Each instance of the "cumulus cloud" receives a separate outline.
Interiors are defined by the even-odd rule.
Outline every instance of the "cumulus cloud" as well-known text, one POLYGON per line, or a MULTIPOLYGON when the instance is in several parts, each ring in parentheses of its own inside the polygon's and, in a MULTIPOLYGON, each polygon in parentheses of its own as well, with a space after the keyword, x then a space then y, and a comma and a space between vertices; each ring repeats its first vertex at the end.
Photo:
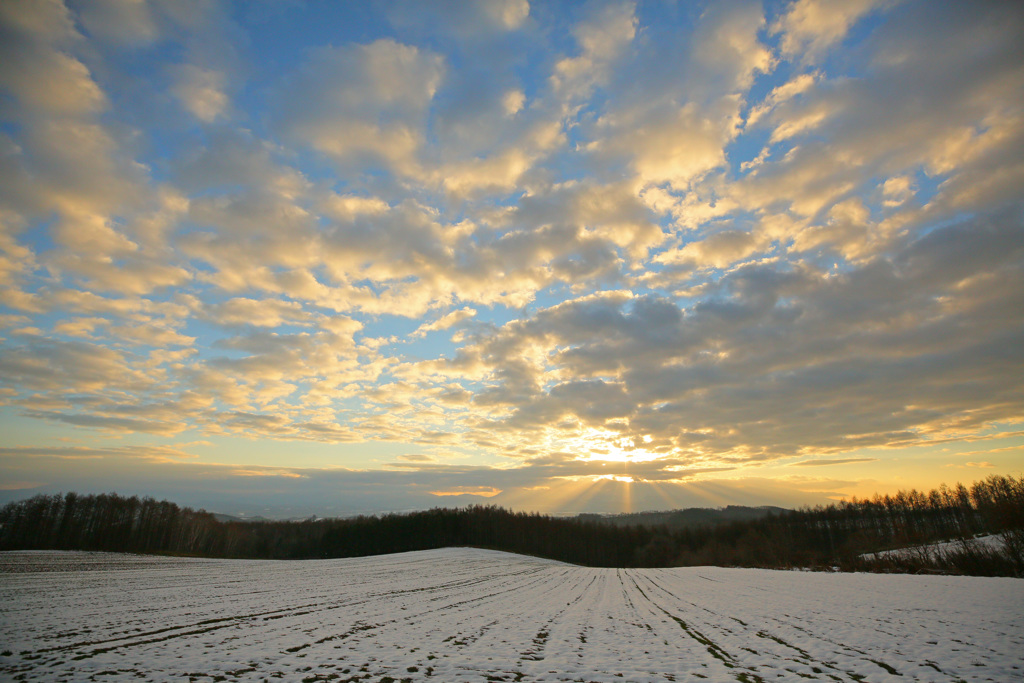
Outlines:
POLYGON ((842 40, 855 22, 861 17, 876 7, 882 5, 885 0, 798 0, 790 5, 787 12, 774 23, 772 28, 775 33, 781 33, 780 48, 787 56, 802 55, 804 59, 811 60, 820 57, 822 53, 838 41, 842 40))
POLYGON ((0 83, 14 95, 21 106, 30 111, 39 111, 70 115, 94 112, 106 106, 106 98, 94 81, 88 68, 82 61, 64 50, 79 41, 80 37, 74 27, 74 19, 61 2, 54 0, 45 0, 41 2, 17 2, 5 3, 0 15, 3 34, 3 65, 0 69, 0 83))
POLYGON ((186 64, 172 70, 175 83, 173 91, 181 102, 182 106, 203 122, 210 123, 223 115, 229 104, 228 96, 225 92, 225 75, 221 72, 186 64))
POLYGON ((957 158, 957 171, 947 182, 954 183, 986 154, 986 138, 1018 139, 1019 129, 1005 118, 1005 112, 1017 107, 1010 102, 1020 90, 1019 55, 1009 34, 1020 26, 1020 15, 999 4, 980 6, 978 12, 963 13, 959 6, 942 4, 924 21, 914 13, 900 14, 875 34, 868 79, 817 79, 814 86, 802 87, 800 97, 784 99, 758 124, 771 126, 773 140, 794 140, 792 149, 775 163, 758 169, 737 186, 747 206, 777 206, 786 202, 799 215, 812 216, 880 177, 893 178, 922 170, 931 175, 951 172, 943 160, 948 152, 957 158), (982 54, 971 46, 985 42, 992 50, 982 54), (992 120, 993 127, 974 128, 978 120, 992 120))
POLYGON ((309 324, 311 317, 298 302, 237 297, 221 303, 209 306, 206 313, 210 320, 226 326, 252 325, 258 327, 276 327, 286 324, 309 324))
POLYGON ((724 147, 732 135, 731 112, 704 112, 689 104, 679 108, 670 106, 658 111, 630 112, 603 120, 601 126, 609 128, 608 137, 591 144, 590 149, 599 155, 611 153, 632 156, 632 165, 641 181, 647 184, 667 183, 676 188, 685 189, 691 180, 723 164, 725 160, 724 147))
POLYGON ((109 388, 132 389, 145 389, 150 382, 144 373, 132 368, 128 354, 104 346, 82 342, 64 342, 48 340, 36 340, 31 345, 7 350, 0 360, 6 386, 22 386, 38 390, 69 390, 78 392, 101 391, 109 388))
POLYGON ((712 3, 704 12, 693 47, 693 53, 703 87, 711 87, 711 83, 727 92, 749 88, 756 74, 770 72, 775 66, 775 59, 768 47, 759 40, 758 34, 765 26, 765 18, 759 3, 737 2, 712 3))
POLYGON ((467 319, 471 318, 477 314, 477 310, 467 307, 449 313, 434 321, 421 325, 413 334, 413 336, 425 336, 428 332, 448 329, 467 319))
POLYGON ((415 175, 419 169, 418 153, 424 141, 423 126, 427 108, 444 75, 444 60, 440 55, 388 39, 382 39, 369 44, 350 47, 322 48, 314 52, 294 80, 280 95, 284 106, 281 116, 283 129, 289 134, 341 163, 364 161, 384 164, 390 170, 403 174, 415 175))
MULTIPOLYGON (((278 6, 273 26, 215 3, 45 2, 0 5, 0 326, 0 395, 15 420, 42 420, 99 441, 139 432, 160 440, 193 431, 236 453, 236 439, 264 439, 300 449, 333 444, 315 465, 358 464, 330 475, 237 459, 206 470, 244 491, 239 481, 343 482, 353 490, 367 482, 436 503, 435 492, 516 505, 546 486, 569 506, 576 483, 594 484, 610 502, 628 481, 651 495, 662 484, 690 494, 707 477, 747 477, 724 497, 770 489, 746 476, 773 461, 801 467, 853 464, 866 471, 885 449, 968 441, 1020 423, 1021 330, 1012 312, 1024 309, 1024 215, 1018 190, 1024 181, 1024 57, 1020 45, 1024 16, 1013 3, 727 2, 692 8, 613 2, 566 6, 507 1, 372 4, 360 10, 365 27, 316 43, 304 9, 278 6), (263 58, 271 32, 278 50, 263 58)), ((818 497, 844 489, 841 481, 789 479, 785 487, 810 486, 818 497)), ((89 461, 128 454, 98 448, 89 461)))
POLYGON ((160 33, 159 20, 152 4, 146 0, 96 0, 83 3, 77 8, 77 16, 89 35, 101 40, 119 45, 134 47, 143 46, 156 40, 160 33))
MULTIPOLYGON (((16 222, 51 223, 48 231, 56 248, 29 261, 58 277, 68 275, 91 288, 137 295, 183 283, 190 276, 163 247, 151 239, 160 214, 174 212, 167 200, 173 194, 148 186, 146 167, 132 159, 127 143, 133 134, 104 118, 111 105, 86 57, 96 61, 75 25, 73 15, 59 2, 7 4, 0 20, 9 39, 3 41, 5 52, 0 79, 13 104, 5 113, 22 132, 0 170, 7 188, 2 194, 7 215, 16 222), (139 221, 126 220, 126 216, 137 216, 139 221)), ((19 306, 32 306, 36 298, 23 291, 8 291, 8 301, 19 306)))
POLYGON ((521 26, 530 14, 530 3, 526 0, 492 0, 482 4, 484 13, 495 22, 507 29, 515 29, 521 26))
POLYGON ((519 30, 529 18, 531 7, 528 0, 447 0, 435 3, 423 3, 412 0, 400 0, 394 3, 388 12, 388 20, 397 27, 421 30, 427 29, 433 34, 453 34, 464 41, 493 40, 496 33, 519 30))
MULTIPOLYGON (((974 294, 958 294, 962 275, 985 259, 997 279, 1018 280, 1012 247, 1004 259, 980 256, 1021 230, 1020 215, 995 217, 985 229, 973 222, 939 230, 908 246, 891 261, 873 262, 836 279, 807 269, 779 272, 766 266, 748 265, 722 278, 716 295, 686 309, 661 298, 590 297, 542 311, 532 320, 512 323, 476 351, 493 367, 494 386, 478 395, 513 408, 507 418, 486 425, 488 429, 557 427, 570 415, 582 426, 615 428, 634 438, 653 436, 653 444, 705 457, 765 458, 825 449, 840 452, 855 445, 897 445, 973 424, 981 417, 971 407, 978 397, 953 391, 967 375, 982 378, 995 393, 1012 392, 1014 382, 990 373, 1010 349, 1000 349, 1000 331, 986 341, 984 332, 970 339, 958 337, 953 319, 981 321, 988 304, 974 294), (945 323, 927 322, 939 311, 918 297, 923 293, 944 292, 945 323), (955 234, 968 230, 986 237, 968 248, 955 234), (590 377, 589 384, 553 381, 560 377, 590 377), (944 261, 955 253, 966 260, 962 269, 944 261), (787 339, 785 345, 767 343, 773 336, 787 339)), ((1008 406, 1000 419, 1013 419, 1014 410, 1008 406)))
POLYGON ((551 78, 552 87, 571 105, 576 99, 587 96, 593 88, 603 83, 615 61, 632 41, 636 32, 637 23, 634 3, 607 3, 573 28, 573 33, 579 46, 579 55, 572 57, 565 57, 556 63, 551 78))

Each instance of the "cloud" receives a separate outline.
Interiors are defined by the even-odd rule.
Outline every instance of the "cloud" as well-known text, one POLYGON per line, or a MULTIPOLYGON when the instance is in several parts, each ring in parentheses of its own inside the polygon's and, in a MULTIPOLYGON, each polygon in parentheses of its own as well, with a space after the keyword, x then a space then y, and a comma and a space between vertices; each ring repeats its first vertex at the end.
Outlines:
MULTIPOLYGON (((812 89, 817 80, 821 78, 821 73, 804 73, 796 76, 789 81, 773 89, 761 103, 750 108, 745 125, 753 126, 767 113, 780 104, 799 96, 812 89)), ((778 134, 773 134, 773 137, 783 137, 778 134)))
MULTIPOLYGON (((977 12, 964 13, 959 6, 939 4, 924 19, 915 12, 898 12, 872 36, 864 78, 815 78, 815 85, 802 84, 799 97, 787 98, 773 105, 771 112, 757 117, 757 126, 770 126, 774 141, 789 141, 786 154, 756 168, 733 188, 739 205, 766 211, 783 209, 811 222, 828 213, 831 207, 875 186, 922 171, 932 177, 949 172, 948 189, 973 176, 976 164, 992 169, 995 140, 1016 149, 1021 133, 1018 117, 1007 116, 1014 94, 1023 91, 1018 56, 1011 33, 1022 24, 1020 14, 1000 5, 986 5, 977 12), (983 54, 972 47, 982 43, 991 48, 983 54), (991 125, 976 127, 978 120, 991 120, 991 125)), ((1006 184, 1017 174, 1010 163, 997 176, 985 171, 987 206, 1011 199, 1006 184)), ((877 248, 885 247, 889 233, 919 219, 916 206, 908 206, 906 218, 878 225, 877 248)), ((977 207, 975 192, 966 191, 960 196, 965 206, 977 207)), ((957 193, 942 192, 939 202, 956 201, 957 193)))
POLYGON ((150 382, 144 373, 134 368, 127 354, 105 346, 84 342, 68 342, 46 339, 33 341, 31 345, 6 349, 0 360, 4 385, 25 387, 37 391, 77 392, 100 391, 109 388, 132 389, 145 389, 150 382))
POLYGON ((440 84, 444 73, 444 59, 439 55, 388 39, 381 39, 367 45, 320 49, 314 52, 294 80, 280 95, 285 106, 281 114, 281 125, 286 133, 341 163, 365 161, 384 164, 387 169, 404 175, 416 175, 419 170, 418 152, 423 143, 426 109, 440 84))
POLYGON ((90 36, 118 45, 133 47, 138 47, 152 43, 160 36, 159 20, 154 14, 153 3, 137 0, 96 0, 82 4, 78 9, 78 18, 90 36))
POLYGON ((791 4, 787 13, 772 25, 773 32, 781 34, 780 47, 783 54, 787 56, 803 55, 805 60, 810 61, 820 57, 826 50, 844 38, 851 27, 857 20, 875 8, 883 4, 884 0, 798 0, 791 4))
POLYGON ((876 458, 848 458, 844 459, 829 459, 811 460, 792 463, 793 466, 822 466, 833 465, 850 464, 868 462, 875 462, 879 460, 876 458))
POLYGON ((525 102, 525 95, 520 89, 507 90, 502 97, 502 105, 506 115, 513 116, 521 110, 525 102))
MULTIPOLYGON (((768 461, 800 466, 865 463, 858 450, 970 442, 990 433, 1009 433, 1022 419, 1018 374, 1024 343, 1013 311, 1024 310, 1024 16, 1014 3, 840 3, 802 1, 776 6, 742 1, 708 4, 705 8, 615 2, 532 6, 522 1, 370 4, 331 38, 303 29, 311 13, 281 5, 270 23, 215 3, 7 3, 0 7, 0 390, 11 421, 43 421, 96 444, 143 433, 154 442, 191 431, 235 453, 255 439, 303 453, 330 444, 329 455, 304 460, 328 468, 342 461, 354 469, 335 474, 354 490, 366 482, 436 503, 430 492, 500 492, 491 501, 528 501, 528 490, 557 490, 569 507, 574 484, 593 483, 592 500, 621 501, 627 479, 654 502, 657 486, 681 487, 714 476, 746 476, 768 461)), ((329 480, 254 458, 221 464, 252 473, 246 481, 329 480)), ((836 494, 842 482, 817 482, 816 493, 836 494)), ((345 5, 335 10, 347 19, 358 13, 345 5)))
POLYGON ((167 436, 176 434, 185 430, 187 426, 179 422, 161 422, 121 417, 96 415, 95 414, 81 415, 43 411, 33 411, 27 414, 32 418, 56 421, 77 426, 111 432, 142 433, 155 434, 167 436))
POLYGON ((442 491, 429 491, 430 495, 441 497, 447 497, 471 495, 476 496, 481 496, 486 498, 490 498, 501 493, 501 490, 490 487, 459 486, 452 490, 442 491))
MULTIPOLYGON (((171 194, 149 186, 145 165, 136 163, 129 151, 132 133, 113 123, 109 115, 110 103, 87 59, 103 74, 103 64, 85 46, 84 36, 77 31, 73 16, 60 2, 8 3, 0 17, 5 35, 0 81, 11 97, 11 106, 5 113, 8 121, 21 128, 18 145, 2 164, 4 212, 12 222, 46 223, 54 246, 44 254, 35 254, 30 263, 48 269, 52 275, 76 277, 85 286, 103 290, 141 294, 187 281, 189 272, 168 258, 163 244, 150 240, 158 214, 172 212, 171 194), (138 223, 124 218, 139 213, 138 223)), ((35 307, 31 293, 10 291, 7 300, 20 307, 35 307)))
MULTIPOLYGON (((779 501, 794 506, 825 500, 830 482, 826 480, 805 483, 800 491, 766 479, 717 479, 711 476, 684 483, 648 481, 627 483, 609 478, 608 468, 519 468, 511 470, 483 467, 425 465, 411 470, 308 469, 267 466, 239 466, 226 463, 199 463, 180 458, 175 451, 166 452, 141 448, 90 449, 68 448, 1 449, 0 473, 16 463, 32 462, 47 482, 40 488, 61 490, 73 476, 79 493, 104 492, 113 488, 162 497, 170 495, 177 503, 228 513, 264 514, 271 517, 344 515, 400 510, 429 509, 439 504, 455 505, 481 503, 548 512, 621 511, 626 497, 634 511, 670 507, 718 507, 730 504, 756 505, 779 501), (546 475, 551 472, 593 472, 580 481, 546 475), (101 475, 110 463, 117 463, 115 473, 102 480, 101 475), (155 478, 145 472, 160 472, 155 478)), ((615 467, 614 474, 630 470, 615 467)))
POLYGON ((579 47, 579 54, 574 57, 566 57, 556 62, 551 79, 552 88, 567 104, 589 95, 594 87, 603 83, 608 76, 610 68, 635 37, 637 25, 634 3, 610 3, 600 6, 571 30, 579 47))
POLYGON ((684 247, 665 251, 657 256, 658 262, 676 265, 686 264, 698 267, 724 268, 756 252, 764 246, 763 240, 749 231, 728 229, 714 233, 703 239, 689 242, 684 247))
MULTIPOLYGON (((994 219, 984 231, 976 222, 939 229, 909 246, 891 262, 877 261, 836 278, 809 270, 777 271, 769 266, 747 265, 721 278, 718 294, 684 310, 665 299, 590 297, 543 310, 530 320, 511 323, 491 339, 481 341, 477 351, 492 369, 493 384, 477 394, 477 402, 500 403, 513 409, 506 418, 486 423, 487 429, 554 428, 570 416, 583 425, 621 423, 634 439, 651 434, 654 445, 702 456, 753 461, 823 448, 840 452, 860 446, 909 444, 958 425, 976 424, 975 393, 957 395, 953 389, 971 375, 999 396, 1014 385, 995 370, 1006 356, 1001 327, 980 322, 989 304, 957 289, 965 272, 995 272, 1008 279, 994 296, 1008 304, 1009 283, 1018 280, 1012 248, 1001 258, 988 250, 1023 229, 1018 214, 994 219), (928 323, 932 308, 918 294, 947 293, 942 308, 950 317, 940 324, 928 323), (975 319, 980 326, 970 340, 957 335, 958 322, 975 319), (557 378, 589 378, 591 385, 564 384, 557 378), (958 234, 963 229, 977 236, 968 248, 958 234), (943 261, 956 252, 963 270, 943 261), (767 343, 777 337, 786 339, 786 344, 767 343)), ((563 431, 562 448, 572 443, 576 427, 563 431)))
POLYGON ((0 11, 0 22, 5 38, 0 53, 0 84, 15 96, 15 100, 24 110, 74 116, 99 111, 106 106, 107 100, 93 79, 87 65, 62 49, 77 42, 80 38, 74 26, 74 19, 61 2, 54 0, 44 0, 39 2, 21 1, 6 3, 0 11))
POLYGON ((413 333, 412 337, 424 337, 428 332, 442 330, 447 330, 465 320, 471 318, 477 314, 476 310, 468 307, 453 311, 430 323, 424 323, 413 333))
POLYGON ((431 456, 423 454, 406 454, 397 456, 401 460, 413 463, 426 463, 433 462, 436 460, 431 456))
POLYGON ((530 14, 530 3, 526 0, 492 0, 482 3, 482 11, 496 23, 509 30, 519 28, 530 14))
POLYGON ((196 195, 211 193, 230 196, 232 192, 264 194, 283 199, 293 199, 305 194, 310 184, 300 172, 280 159, 282 149, 268 141, 259 139, 248 130, 216 126, 207 132, 203 145, 198 145, 187 150, 173 162, 176 183, 186 192, 196 195))
POLYGON ((28 447, 0 447, 0 454, 9 459, 7 463, 17 460, 26 462, 36 459, 58 461, 53 463, 59 469, 62 460, 74 460, 91 461, 109 459, 115 459, 127 464, 148 461, 163 464, 176 464, 191 460, 197 457, 187 449, 191 444, 175 444, 166 445, 130 446, 108 446, 104 447, 84 446, 28 447))
POLYGON ((493 39, 497 32, 520 30, 529 17, 531 9, 529 0, 446 0, 442 2, 425 4, 411 0, 400 0, 393 3, 388 12, 389 22, 402 29, 417 29, 421 31, 428 29, 430 34, 452 34, 465 41, 493 39))
POLYGON ((204 123, 210 123, 224 115, 229 105, 229 99, 224 90, 226 83, 225 73, 187 64, 176 67, 172 73, 175 83, 173 91, 181 102, 183 107, 204 123))
POLYGON ((990 469, 996 466, 986 461, 982 461, 980 462, 967 462, 961 465, 953 464, 948 464, 944 466, 951 467, 963 469, 965 468, 969 468, 990 469))
POLYGON ((601 140, 590 144, 590 150, 600 157, 611 154, 628 155, 639 180, 646 185, 668 183, 675 188, 686 188, 691 180, 725 163, 724 146, 732 136, 734 111, 702 112, 689 103, 681 108, 669 107, 660 110, 624 113, 601 121, 601 140))
POLYGON ((749 88, 757 72, 769 74, 775 67, 776 61, 769 48, 760 41, 758 35, 765 27, 765 18, 759 2, 723 2, 710 4, 702 15, 692 48, 695 62, 699 65, 700 79, 705 88, 711 86, 732 92, 749 88))
POLYGON ((290 301, 236 297, 221 303, 208 306, 204 316, 209 320, 225 326, 235 326, 276 327, 286 324, 310 325, 313 317, 298 302, 290 301))

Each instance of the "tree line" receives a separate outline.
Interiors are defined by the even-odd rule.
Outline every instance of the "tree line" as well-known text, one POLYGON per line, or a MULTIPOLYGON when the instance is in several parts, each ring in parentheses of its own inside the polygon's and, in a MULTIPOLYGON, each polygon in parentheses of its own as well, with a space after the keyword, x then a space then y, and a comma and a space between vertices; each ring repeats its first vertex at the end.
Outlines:
POLYGON ((758 520, 724 525, 705 537, 706 542, 686 547, 674 560, 679 565, 705 564, 771 567, 837 567, 844 570, 879 571, 942 571, 978 575, 1024 576, 1024 477, 993 475, 968 487, 958 483, 953 487, 942 486, 928 492, 900 491, 896 494, 840 502, 768 516, 758 520), (943 541, 960 541, 951 549, 939 555, 911 553, 885 557, 870 556, 885 550, 920 546, 943 541), (993 549, 970 542, 974 537, 986 534, 1000 534, 1003 542, 993 549))
POLYGON ((655 567, 711 565, 762 567, 838 567, 843 569, 896 571, 943 570, 975 574, 1024 576, 1024 477, 992 476, 969 487, 958 484, 924 493, 915 490, 788 511, 773 509, 731 521, 703 524, 670 524, 655 515, 656 523, 624 524, 612 518, 586 515, 567 519, 484 506, 338 519, 294 521, 219 521, 213 514, 154 499, 105 494, 95 495, 63 494, 41 495, 0 508, 0 550, 31 549, 62 549, 175 554, 232 558, 300 559, 362 556, 453 546, 475 546, 545 557, 581 565, 604 567, 655 567), (966 541, 939 560, 921 557, 871 558, 866 553, 951 539, 966 541), (980 533, 1003 533, 1006 546, 996 552, 974 549, 966 540, 980 533))
POLYGON ((301 521, 219 521, 213 514, 150 498, 127 497, 114 494, 87 495, 67 494, 38 495, 0 508, 0 550, 48 549, 175 554, 231 558, 300 559, 364 556, 454 546, 474 546, 540 556, 588 566, 635 566, 635 551, 651 538, 652 530, 645 528, 620 529, 599 522, 510 511, 494 506, 475 506, 459 509, 437 508, 420 512, 336 519, 313 519, 301 521))

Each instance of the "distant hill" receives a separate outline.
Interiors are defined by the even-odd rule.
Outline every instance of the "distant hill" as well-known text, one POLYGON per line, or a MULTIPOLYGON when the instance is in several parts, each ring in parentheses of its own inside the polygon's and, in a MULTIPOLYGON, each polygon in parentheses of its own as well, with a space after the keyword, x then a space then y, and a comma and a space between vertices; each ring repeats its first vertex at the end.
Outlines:
POLYGON ((211 513, 216 520, 223 523, 232 522, 268 522, 273 520, 260 516, 247 516, 245 517, 213 512, 215 513, 211 513))
POLYGON ((752 507, 731 505, 724 508, 694 508, 665 511, 653 511, 604 515, 586 513, 576 516, 582 521, 598 522, 619 527, 666 527, 671 530, 688 529, 703 527, 711 527, 730 522, 745 522, 763 518, 771 514, 777 516, 791 511, 784 508, 770 506, 752 507))

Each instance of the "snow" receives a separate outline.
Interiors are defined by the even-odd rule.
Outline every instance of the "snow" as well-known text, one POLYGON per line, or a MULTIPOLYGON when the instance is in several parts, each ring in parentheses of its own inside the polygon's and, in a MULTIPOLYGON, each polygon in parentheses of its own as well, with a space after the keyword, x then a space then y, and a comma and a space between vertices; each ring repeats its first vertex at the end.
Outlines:
POLYGON ((311 561, 250 561, 174 558, 95 553, 0 553, 0 680, 55 681, 277 681, 541 681, 628 682, 665 681, 1024 681, 1024 580, 1004 578, 817 573, 718 568, 637 569, 625 570, 584 568, 530 557, 475 549, 445 549, 376 557, 311 561))
POLYGON ((917 558, 938 560, 948 553, 970 549, 984 551, 1002 551, 1005 544, 1005 536, 1001 534, 992 534, 961 540, 957 540, 896 549, 861 555, 863 559, 912 559, 917 558))

